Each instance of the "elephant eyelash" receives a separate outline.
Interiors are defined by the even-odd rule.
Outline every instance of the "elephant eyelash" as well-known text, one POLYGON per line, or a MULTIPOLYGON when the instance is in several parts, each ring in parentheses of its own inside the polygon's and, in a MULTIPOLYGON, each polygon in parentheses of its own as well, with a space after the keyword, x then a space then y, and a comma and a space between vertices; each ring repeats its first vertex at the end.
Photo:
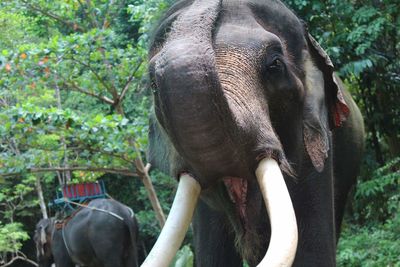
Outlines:
POLYGON ((283 69, 283 64, 284 64, 281 59, 277 58, 276 58, 267 66, 268 70, 273 71, 279 71, 283 69))
POLYGON ((155 83, 154 79, 151 79, 150 86, 150 88, 153 93, 157 93, 158 92, 158 88, 156 82, 155 83))
POLYGON ((283 59, 279 56, 273 56, 272 59, 267 61, 265 67, 266 67, 266 71, 271 72, 282 72, 285 68, 285 63, 284 59, 283 59))

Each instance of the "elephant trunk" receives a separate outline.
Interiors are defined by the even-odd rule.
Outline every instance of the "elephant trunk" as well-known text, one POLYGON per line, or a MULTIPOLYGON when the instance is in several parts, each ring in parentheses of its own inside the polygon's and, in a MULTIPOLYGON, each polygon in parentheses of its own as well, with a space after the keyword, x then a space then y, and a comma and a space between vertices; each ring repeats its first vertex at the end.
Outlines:
POLYGON ((190 168, 183 170, 195 173, 204 178, 199 181, 202 187, 207 187, 215 180, 225 175, 227 171, 232 169, 239 162, 232 162, 232 156, 235 152, 229 137, 230 133, 226 131, 226 124, 231 123, 232 119, 229 115, 228 104, 223 95, 216 68, 215 52, 212 46, 212 28, 218 14, 219 1, 195 1, 173 24, 168 37, 162 49, 150 60, 150 72, 156 87, 154 92, 155 112, 158 120, 167 133, 178 152, 183 157, 190 168), (204 180, 205 176, 209 181, 204 180))
POLYGON ((201 180, 202 187, 208 187, 211 182, 224 175, 224 170, 232 169, 232 145, 228 144, 229 136, 224 125, 230 119, 227 115, 223 120, 221 116, 225 113, 221 109, 227 106, 223 97, 215 67, 212 48, 204 44, 194 44, 185 40, 173 41, 172 49, 166 48, 157 61, 155 67, 155 75, 158 91, 155 95, 156 114, 159 121, 168 134, 178 152, 187 162, 191 168, 183 171, 193 171, 202 177, 208 177, 209 181, 201 180))

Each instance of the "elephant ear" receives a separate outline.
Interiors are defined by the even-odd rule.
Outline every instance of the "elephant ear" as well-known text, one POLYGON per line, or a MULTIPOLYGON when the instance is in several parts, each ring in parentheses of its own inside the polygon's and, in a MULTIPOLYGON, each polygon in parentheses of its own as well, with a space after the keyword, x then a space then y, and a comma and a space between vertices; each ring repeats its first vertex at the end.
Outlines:
POLYGON ((45 227, 41 227, 40 232, 40 242, 43 246, 47 241, 46 231, 45 227))
POLYGON ((39 224, 37 230, 37 235, 35 239, 37 248, 37 253, 38 251, 39 255, 45 255, 45 246, 48 241, 47 238, 47 229, 50 225, 50 220, 48 219, 43 219, 39 224))
POLYGON ((328 157, 330 129, 341 126, 349 114, 349 109, 344 99, 342 89, 338 84, 333 70, 334 67, 328 55, 310 34, 306 30, 306 39, 308 44, 309 50, 305 58, 306 86, 306 96, 304 106, 304 139, 305 147, 316 170, 322 172, 325 160, 328 157))
POLYGON ((40 230, 40 234, 39 232, 40 237, 38 245, 38 248, 40 252, 40 255, 45 255, 45 251, 44 247, 47 242, 46 230, 45 227, 41 227, 40 230))

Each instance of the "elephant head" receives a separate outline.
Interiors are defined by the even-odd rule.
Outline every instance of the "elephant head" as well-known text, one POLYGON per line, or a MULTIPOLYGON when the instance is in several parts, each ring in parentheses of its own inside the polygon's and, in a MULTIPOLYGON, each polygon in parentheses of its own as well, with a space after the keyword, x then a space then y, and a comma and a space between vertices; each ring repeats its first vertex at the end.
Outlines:
POLYGON ((41 219, 37 224, 35 229, 34 240, 36 245, 37 255, 37 260, 39 264, 39 267, 50 267, 54 261, 53 262, 53 257, 51 247, 52 237, 52 233, 54 225, 54 219, 41 219))
POLYGON ((150 52, 149 70, 154 98, 155 121, 151 127, 150 135, 167 148, 163 150, 154 149, 149 153, 160 166, 169 163, 165 168, 180 181, 176 197, 166 225, 144 266, 165 266, 156 259, 169 260, 178 248, 188 226, 199 195, 203 196, 223 181, 231 199, 235 204, 244 228, 252 226, 247 220, 246 203, 250 201, 247 191, 248 184, 257 181, 268 211, 271 228, 271 237, 268 251, 262 261, 274 266, 289 266, 293 260, 297 244, 297 226, 292 204, 283 178, 295 177, 306 163, 317 172, 323 171, 330 146, 330 129, 341 124, 345 119, 349 111, 334 77, 332 64, 328 56, 310 35, 302 22, 284 4, 274 0, 249 0, 243 1, 195 0, 177 2, 167 13, 156 33, 150 52))

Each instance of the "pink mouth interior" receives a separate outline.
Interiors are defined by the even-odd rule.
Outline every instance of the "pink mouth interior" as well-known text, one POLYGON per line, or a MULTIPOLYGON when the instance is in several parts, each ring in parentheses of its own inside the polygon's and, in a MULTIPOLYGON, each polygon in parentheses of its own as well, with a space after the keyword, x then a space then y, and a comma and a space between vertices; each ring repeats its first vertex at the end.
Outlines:
POLYGON ((231 200, 235 205, 237 211, 244 227, 244 229, 246 229, 247 221, 246 210, 247 192, 248 184, 247 180, 241 178, 233 177, 224 177, 223 180, 229 194, 231 200))

